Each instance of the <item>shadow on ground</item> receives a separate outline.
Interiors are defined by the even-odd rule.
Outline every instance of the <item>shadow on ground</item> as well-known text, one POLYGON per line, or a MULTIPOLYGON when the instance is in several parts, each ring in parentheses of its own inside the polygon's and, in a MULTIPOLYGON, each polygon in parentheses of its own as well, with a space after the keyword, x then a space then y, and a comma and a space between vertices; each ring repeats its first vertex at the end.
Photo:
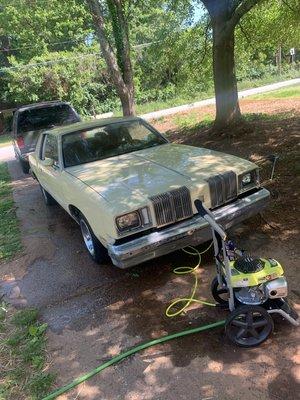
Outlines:
MULTIPOLYGON (((13 177, 14 195, 26 253, 16 260, 1 267, 3 279, 2 290, 18 306, 34 306, 39 308, 43 319, 49 324, 49 351, 52 369, 58 373, 57 385, 65 384, 123 350, 155 337, 226 318, 226 312, 217 309, 197 306, 186 314, 170 320, 164 314, 166 307, 173 298, 189 294, 193 281, 192 277, 179 277, 172 274, 173 267, 180 265, 191 265, 196 261, 180 251, 126 271, 119 270, 110 265, 100 268, 89 259, 83 246, 79 230, 75 222, 59 207, 45 208, 37 183, 22 174, 14 161, 8 166, 13 177)), ((99 399, 151 400, 166 399, 223 399, 275 399, 296 400, 299 376, 296 349, 299 338, 297 330, 278 318, 273 337, 257 349, 246 350, 234 347, 225 340, 223 329, 218 329, 176 340, 144 351, 105 371, 61 398, 94 400, 99 399)), ((295 220, 296 212, 293 208, 297 199, 294 162, 298 118, 289 118, 281 123, 261 121, 242 136, 223 137, 217 142, 208 131, 172 132, 168 135, 174 140, 212 148, 252 158, 276 152, 280 157, 275 180, 267 183, 274 196, 272 206, 264 215, 264 219, 258 216, 232 230, 231 234, 242 246, 254 253, 277 258, 285 264, 292 300, 299 302, 298 246, 299 234, 295 220)), ((211 300, 209 285, 215 273, 210 252, 203 257, 203 263, 198 273, 200 281, 197 297, 211 300)))

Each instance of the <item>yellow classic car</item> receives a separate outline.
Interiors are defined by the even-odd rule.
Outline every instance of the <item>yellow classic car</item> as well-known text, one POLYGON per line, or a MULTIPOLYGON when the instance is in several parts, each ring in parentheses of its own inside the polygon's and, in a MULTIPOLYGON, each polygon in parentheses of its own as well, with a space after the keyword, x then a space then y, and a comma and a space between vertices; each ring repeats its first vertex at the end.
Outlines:
POLYGON ((80 226, 85 245, 91 257, 100 264, 109 256, 115 266, 122 268, 130 267, 189 245, 196 245, 210 239, 211 233, 206 221, 198 214, 193 202, 199 198, 212 212, 225 229, 248 218, 262 210, 268 202, 270 192, 260 187, 258 167, 249 161, 230 155, 207 149, 171 143, 149 124, 140 118, 130 117, 127 118, 113 118, 74 124, 46 131, 39 138, 36 150, 29 158, 32 176, 39 182, 44 199, 47 205, 58 203, 77 221, 80 226))

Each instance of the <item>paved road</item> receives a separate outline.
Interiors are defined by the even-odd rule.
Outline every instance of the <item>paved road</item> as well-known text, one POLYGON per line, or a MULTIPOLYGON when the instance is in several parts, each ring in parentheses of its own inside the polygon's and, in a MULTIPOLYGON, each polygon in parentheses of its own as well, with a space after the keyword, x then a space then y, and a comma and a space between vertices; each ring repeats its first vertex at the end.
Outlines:
MULTIPOLYGON (((175 107, 167 109, 157 111, 141 115, 141 117, 147 120, 151 120, 156 119, 170 115, 206 106, 215 104, 215 98, 206 99, 201 101, 175 107)), ((241 98, 247 97, 252 95, 259 94, 279 89, 281 88, 295 85, 300 84, 300 78, 284 81, 271 84, 260 87, 244 90, 239 92, 238 96, 241 98)))

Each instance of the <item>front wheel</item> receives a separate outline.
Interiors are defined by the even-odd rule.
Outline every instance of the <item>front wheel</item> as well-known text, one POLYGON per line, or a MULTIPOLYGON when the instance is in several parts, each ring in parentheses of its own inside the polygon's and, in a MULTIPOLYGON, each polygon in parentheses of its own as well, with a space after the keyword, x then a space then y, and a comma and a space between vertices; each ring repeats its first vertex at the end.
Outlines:
POLYGON ((259 345, 267 339, 273 331, 274 325, 273 321, 269 313, 263 307, 257 306, 245 305, 235 309, 228 317, 225 324, 225 329, 226 335, 230 341, 239 346, 244 347, 254 347, 259 345))
POLYGON ((54 198, 40 185, 40 187, 44 201, 47 206, 51 206, 56 204, 56 202, 54 198))
POLYGON ((106 249, 96 237, 93 232, 90 226, 85 217, 81 214, 79 217, 79 223, 81 231, 85 246, 89 253, 89 254, 96 263, 101 264, 109 260, 108 254, 106 249))

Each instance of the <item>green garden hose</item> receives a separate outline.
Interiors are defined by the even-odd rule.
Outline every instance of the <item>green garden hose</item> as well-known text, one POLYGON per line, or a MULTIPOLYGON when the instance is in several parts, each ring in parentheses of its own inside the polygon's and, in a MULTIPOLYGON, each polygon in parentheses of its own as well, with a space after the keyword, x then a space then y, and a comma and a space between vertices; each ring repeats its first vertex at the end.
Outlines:
MULTIPOLYGON (((225 324, 225 320, 217 321, 217 322, 186 330, 176 333, 164 336, 139 345, 122 353, 97 367, 86 374, 76 379, 69 384, 57 390, 43 398, 42 400, 52 400, 72 389, 78 385, 91 378, 105 369, 140 351, 153 346, 159 344, 181 337, 226 325, 225 324)), ((204 251, 200 252, 196 248, 189 246, 182 250, 186 253, 198 257, 198 264, 194 267, 181 267, 175 268, 173 272, 178 275, 194 274, 195 280, 191 293, 189 297, 176 299, 170 304, 166 310, 166 317, 174 317, 180 314, 194 302, 210 306, 215 306, 217 305, 201 300, 195 299, 195 295, 198 284, 196 272, 201 263, 201 255, 207 252, 212 247, 213 241, 204 251), (183 304, 179 310, 173 311, 171 310, 180 304, 183 304)))
POLYGON ((48 395, 41 400, 50 400, 54 399, 72 389, 78 385, 91 378, 105 369, 140 351, 153 346, 159 344, 181 337, 196 333, 215 328, 220 327, 225 325, 225 320, 221 320, 210 324, 204 325, 199 327, 186 330, 176 333, 164 336, 139 345, 118 355, 114 357, 108 361, 100 365, 86 374, 76 379, 72 382, 48 395))

